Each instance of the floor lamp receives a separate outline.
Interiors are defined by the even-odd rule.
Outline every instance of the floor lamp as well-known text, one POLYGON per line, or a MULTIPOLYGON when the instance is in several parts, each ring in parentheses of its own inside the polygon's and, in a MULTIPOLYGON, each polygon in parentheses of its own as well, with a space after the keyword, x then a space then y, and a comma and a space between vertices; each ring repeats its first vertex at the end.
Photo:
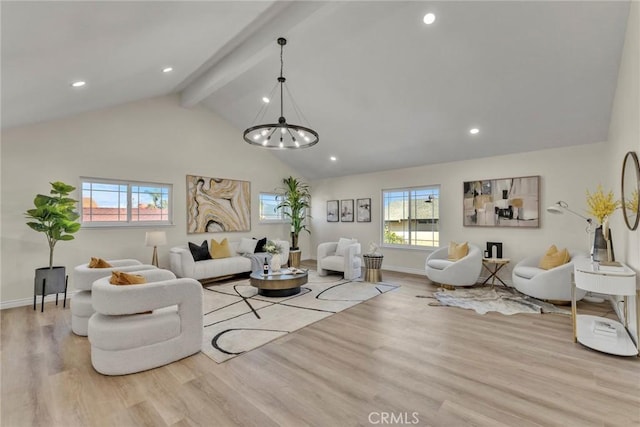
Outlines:
POLYGON ((159 267, 158 263, 157 246, 166 245, 167 242, 166 237, 166 232, 162 231, 153 231, 151 232, 146 232, 145 239, 145 245, 148 247, 153 247, 152 265, 159 267))
MULTIPOLYGON (((593 220, 581 214, 570 209, 569 208, 567 203, 563 201, 558 201, 553 205, 546 208, 547 212, 554 214, 564 214, 565 211, 577 216, 581 218, 587 222, 587 227, 586 225, 585 231, 587 234, 587 243, 589 250, 590 255, 593 260, 593 249, 591 235, 593 231, 593 220)), ((585 297, 585 300, 590 302, 599 303, 604 302, 604 298, 602 298, 589 294, 589 296, 585 297)))

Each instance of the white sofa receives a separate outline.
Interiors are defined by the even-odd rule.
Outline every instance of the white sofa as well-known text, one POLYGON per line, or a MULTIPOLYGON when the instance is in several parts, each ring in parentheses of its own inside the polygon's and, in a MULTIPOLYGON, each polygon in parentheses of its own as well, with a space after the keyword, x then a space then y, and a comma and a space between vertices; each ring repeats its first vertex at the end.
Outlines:
POLYGON ((427 277, 433 282, 445 285, 454 286, 471 286, 476 284, 481 272, 482 266, 482 252, 479 247, 469 244, 469 251, 466 256, 456 261, 452 261, 448 260, 448 246, 443 247, 436 250, 427 257, 425 267, 427 277))
POLYGON ((87 263, 74 267, 73 283, 76 291, 71 299, 71 311, 72 317, 71 321, 73 333, 80 336, 87 336, 88 320, 94 312, 92 304, 92 296, 91 291, 93 282, 103 277, 107 277, 111 275, 112 271, 116 270, 125 272, 152 269, 157 269, 152 265, 146 265, 135 259, 120 259, 116 260, 106 260, 113 267, 105 268, 89 268, 87 263))
POLYGON ((91 359, 93 367, 99 372, 106 375, 122 375, 150 369, 164 365, 201 351, 203 335, 203 287, 198 281, 187 278, 177 279, 171 271, 159 269, 130 272, 144 276, 148 283, 133 285, 111 285, 107 276, 93 283, 93 304, 96 311, 89 320, 88 331, 88 338, 91 345, 91 359))
POLYGON ((345 246, 343 254, 336 254, 339 242, 327 242, 319 244, 317 248, 317 265, 319 277, 328 275, 330 271, 342 272, 345 280, 352 280, 361 276, 361 267, 362 261, 359 255, 361 252, 361 245, 353 239, 349 244, 345 246))
MULTIPOLYGON (((588 258, 587 254, 575 251, 569 251, 571 260, 567 263, 551 269, 545 270, 538 267, 541 256, 531 256, 524 259, 517 263, 513 269, 512 276, 513 285, 515 289, 524 294, 541 300, 558 301, 566 302, 571 301, 571 294, 572 274, 574 270, 574 259, 580 257, 588 258)), ((580 289, 576 289, 576 300, 580 300, 586 295, 586 291, 580 289)))
MULTIPOLYGON (((252 268, 251 258, 242 255, 237 252, 240 242, 229 242, 231 257, 219 259, 212 259, 199 261, 195 262, 188 245, 177 246, 170 249, 170 269, 175 273, 177 277, 183 277, 192 278, 198 280, 205 280, 226 277, 238 274, 251 272, 252 268)), ((279 244, 282 250, 280 255, 284 265, 287 263, 289 256, 289 242, 280 240, 272 240, 277 244, 279 244)))

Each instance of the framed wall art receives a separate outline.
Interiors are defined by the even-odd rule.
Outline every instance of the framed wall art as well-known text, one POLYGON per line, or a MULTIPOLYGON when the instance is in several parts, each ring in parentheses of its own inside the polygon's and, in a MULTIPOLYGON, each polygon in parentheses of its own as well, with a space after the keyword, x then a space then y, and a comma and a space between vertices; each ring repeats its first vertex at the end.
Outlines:
POLYGON ((463 182, 463 226, 508 227, 521 227, 536 228, 540 226, 539 189, 540 176, 529 176, 523 177, 492 179, 463 182))
POLYGON ((250 196, 251 198, 250 182, 236 180, 187 175, 187 230, 188 234, 215 232, 250 231, 251 225, 250 196))
POLYGON ((371 198, 364 198, 362 199, 357 199, 356 202, 357 222, 371 222, 371 198))
POLYGON ((340 200, 340 220, 343 222, 354 222, 354 199, 348 199, 346 200, 340 200))
POLYGON ((337 200, 331 200, 327 201, 327 222, 339 222, 339 201, 337 200))

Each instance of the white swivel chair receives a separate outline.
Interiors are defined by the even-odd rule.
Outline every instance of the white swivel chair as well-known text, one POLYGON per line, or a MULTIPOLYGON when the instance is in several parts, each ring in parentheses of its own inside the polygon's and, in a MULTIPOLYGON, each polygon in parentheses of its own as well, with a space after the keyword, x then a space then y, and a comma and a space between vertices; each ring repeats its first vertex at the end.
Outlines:
MULTIPOLYGON (((577 257, 589 257, 586 254, 575 251, 568 251, 571 259, 568 263, 559 266, 548 270, 542 269, 538 267, 542 256, 531 256, 524 259, 517 263, 512 272, 512 279, 514 288, 524 294, 542 300, 565 302, 571 301, 571 294, 572 274, 574 270, 574 259, 577 257)), ((576 300, 580 300, 586 295, 586 291, 580 289, 576 289, 576 300)))
POLYGON ((317 267, 319 276, 326 276, 330 271, 343 272, 345 280, 352 280, 361 276, 361 271, 362 259, 358 256, 361 252, 361 245, 354 239, 349 239, 341 238, 339 242, 327 242, 319 244, 317 248, 317 267))
POLYGON ((469 244, 469 250, 467 255, 460 259, 455 261, 448 260, 448 247, 443 247, 436 250, 427 257, 425 265, 426 273, 427 277, 433 282, 450 286, 471 286, 476 284, 481 272, 482 266, 482 252, 479 247, 469 244))
POLYGON ((99 372, 106 375, 122 375, 150 369, 164 365, 201 351, 203 335, 203 294, 202 285, 193 278, 177 278, 170 270, 156 269, 130 273, 144 276, 148 283, 136 285, 111 285, 108 277, 97 280, 93 285, 93 305, 96 311, 89 320, 88 336, 91 347, 91 358, 93 367, 99 372))
POLYGON ((110 276, 113 270, 117 270, 126 272, 158 268, 151 265, 143 265, 140 261, 133 259, 119 259, 106 261, 113 267, 105 268, 89 268, 87 263, 75 267, 73 274, 73 282, 74 286, 77 291, 71 298, 72 330, 76 335, 87 336, 87 329, 89 319, 94 312, 91 299, 91 290, 93 282, 100 278, 110 276))

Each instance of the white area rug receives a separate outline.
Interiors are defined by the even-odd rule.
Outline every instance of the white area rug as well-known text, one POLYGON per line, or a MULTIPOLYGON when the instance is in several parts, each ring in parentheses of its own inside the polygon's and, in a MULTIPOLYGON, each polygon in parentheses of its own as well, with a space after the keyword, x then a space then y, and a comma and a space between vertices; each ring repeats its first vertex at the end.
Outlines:
POLYGON ((251 286, 248 278, 229 283, 206 286, 204 290, 204 334, 202 351, 215 361, 220 363, 258 347, 278 338, 381 294, 395 289, 400 286, 382 282, 372 283, 360 281, 347 281, 336 275, 321 277, 314 271, 309 271, 308 283, 302 286, 299 294, 287 297, 277 298, 265 297, 257 294, 257 289, 251 286))
POLYGON ((497 287, 492 288, 486 287, 477 287, 461 288, 453 290, 440 290, 434 293, 433 295, 439 302, 431 305, 451 306, 474 310, 481 315, 491 311, 498 312, 505 315, 510 315, 520 313, 545 313, 570 314, 570 311, 559 308, 554 305, 522 294, 511 288, 497 287))

